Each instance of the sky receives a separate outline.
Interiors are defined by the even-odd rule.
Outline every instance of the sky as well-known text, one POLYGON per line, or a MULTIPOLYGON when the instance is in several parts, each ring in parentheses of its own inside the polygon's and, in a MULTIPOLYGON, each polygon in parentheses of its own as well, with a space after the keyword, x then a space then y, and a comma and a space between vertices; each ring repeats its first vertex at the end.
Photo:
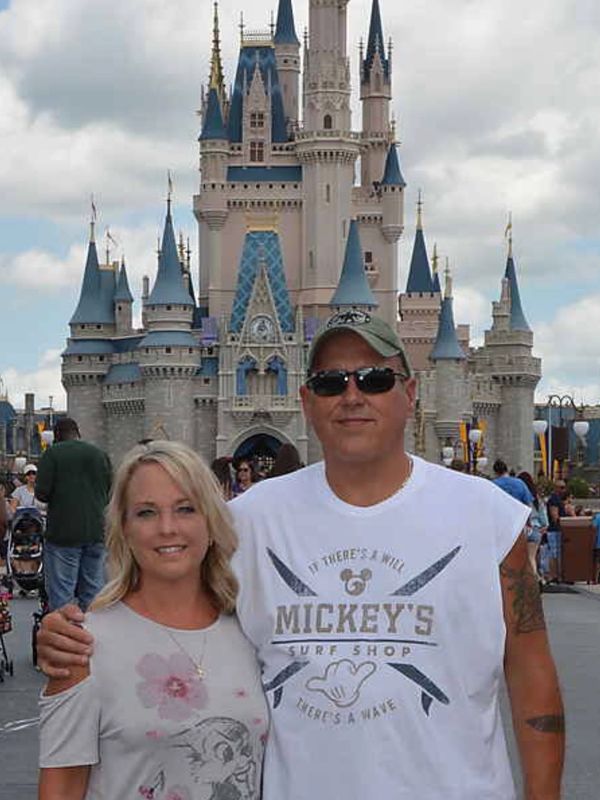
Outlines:
MULTIPOLYGON (((405 189, 405 233, 400 243, 400 286, 405 286, 414 233, 417 192, 423 191, 425 235, 430 253, 435 242, 442 258, 448 258, 453 273, 456 323, 471 323, 472 341, 479 342, 491 322, 491 301, 498 299, 506 258, 505 226, 512 212, 514 251, 524 310, 534 333, 534 353, 543 359, 543 377, 536 394, 542 402, 550 392, 571 393, 577 402, 600 403, 600 191, 600 99, 600 3, 589 0, 380 0, 385 36, 393 39, 393 103, 405 189)), ((211 0, 0 0, 0 375, 14 405, 21 407, 25 390, 35 392, 37 406, 66 407, 60 380, 60 360, 79 293, 87 245, 91 194, 98 209, 98 240, 108 225, 115 241, 112 257, 126 257, 133 293, 139 298, 143 274, 155 275, 157 237, 162 230, 168 169, 174 177, 174 224, 197 249, 197 231, 190 204, 198 185, 199 92, 209 73, 212 20, 211 0)), ((239 45, 239 9, 249 29, 266 28, 278 0, 219 0, 226 79, 232 81, 239 45)), ((349 43, 354 89, 354 127, 361 125, 357 92, 359 39, 367 35, 371 0, 349 0, 349 43)), ((293 0, 299 36, 308 20, 308 0, 293 0)))

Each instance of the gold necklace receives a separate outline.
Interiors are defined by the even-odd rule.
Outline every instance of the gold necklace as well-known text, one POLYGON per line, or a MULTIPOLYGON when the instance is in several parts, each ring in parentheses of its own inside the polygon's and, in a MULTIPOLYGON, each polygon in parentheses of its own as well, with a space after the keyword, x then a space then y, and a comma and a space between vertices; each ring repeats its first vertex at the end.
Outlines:
POLYGON ((396 490, 396 492, 401 491, 405 487, 412 475, 413 470, 414 462, 413 458, 407 454, 408 462, 409 462, 407 474, 401 483, 396 490))
POLYGON ((161 625, 160 627, 164 630, 171 640, 179 649, 191 662, 199 679, 202 680, 206 677, 206 673, 202 665, 204 658, 206 647, 206 633, 203 634, 202 652, 199 660, 196 660, 178 640, 169 629, 161 625))

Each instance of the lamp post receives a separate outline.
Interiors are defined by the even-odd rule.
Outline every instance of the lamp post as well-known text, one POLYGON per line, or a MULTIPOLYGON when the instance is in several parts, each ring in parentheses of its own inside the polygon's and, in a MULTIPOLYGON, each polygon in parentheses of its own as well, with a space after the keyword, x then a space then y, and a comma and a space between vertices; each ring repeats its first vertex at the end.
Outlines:
MULTIPOLYGON (((589 423, 582 419, 583 413, 583 406, 577 407, 572 396, 568 394, 562 395, 554 394, 550 394, 547 401, 548 417, 547 423, 548 427, 548 477, 552 480, 554 479, 553 460, 553 409, 558 407, 559 413, 559 428, 563 428, 563 409, 569 407, 573 409, 576 418, 573 424, 573 430, 582 445, 589 430, 589 423)), ((567 461, 569 457, 569 443, 567 437, 567 461)), ((561 478, 562 476, 562 463, 561 465, 561 478)))

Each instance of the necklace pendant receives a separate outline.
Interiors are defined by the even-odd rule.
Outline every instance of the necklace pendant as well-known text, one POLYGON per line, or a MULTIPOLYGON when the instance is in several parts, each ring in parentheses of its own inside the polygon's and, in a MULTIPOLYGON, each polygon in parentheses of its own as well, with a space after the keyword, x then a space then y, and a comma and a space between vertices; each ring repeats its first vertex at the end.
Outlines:
POLYGON ((205 675, 205 671, 204 670, 201 666, 197 666, 196 669, 197 674, 200 679, 204 679, 205 675))

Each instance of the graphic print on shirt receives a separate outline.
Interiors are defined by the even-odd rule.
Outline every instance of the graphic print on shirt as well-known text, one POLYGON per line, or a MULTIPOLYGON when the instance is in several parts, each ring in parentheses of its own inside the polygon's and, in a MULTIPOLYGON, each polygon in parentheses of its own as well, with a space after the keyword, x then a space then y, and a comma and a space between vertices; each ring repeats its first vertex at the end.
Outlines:
POLYGON ((165 768, 160 767, 151 780, 139 787, 138 794, 147 800, 223 800, 258 800, 259 794, 256 765, 260 760, 259 748, 246 725, 238 720, 225 717, 210 717, 169 737, 169 747, 181 751, 184 757, 186 767, 184 775, 180 772, 169 782, 165 768), (181 782, 187 777, 187 786, 181 782))
POLYGON ((419 691, 422 711, 428 716, 434 700, 446 706, 451 702, 441 687, 418 667, 419 651, 439 647, 435 637, 435 605, 427 602, 421 592, 453 562, 462 548, 458 546, 420 572, 384 594, 381 600, 368 602, 382 582, 382 571, 395 573, 404 577, 405 565, 403 561, 387 552, 364 548, 353 548, 324 556, 306 565, 311 578, 304 580, 271 549, 267 548, 268 559, 290 597, 290 602, 276 605, 271 644, 284 650, 291 662, 263 685, 267 694, 272 693, 273 709, 279 708, 285 692, 300 692, 297 696, 290 695, 288 699, 304 717, 337 725, 373 719, 398 710, 396 697, 382 697, 373 706, 373 696, 379 686, 389 686, 394 677, 407 680, 419 691), (313 587, 326 570, 329 589, 328 595, 320 595, 313 587), (332 571, 334 575, 334 595, 330 594, 332 571))

